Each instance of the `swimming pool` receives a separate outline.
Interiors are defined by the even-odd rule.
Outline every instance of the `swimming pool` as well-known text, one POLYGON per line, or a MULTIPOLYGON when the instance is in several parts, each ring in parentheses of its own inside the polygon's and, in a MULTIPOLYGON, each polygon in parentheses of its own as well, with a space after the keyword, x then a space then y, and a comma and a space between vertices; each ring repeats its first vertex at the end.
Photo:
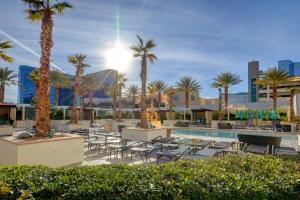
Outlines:
POLYGON ((274 133, 258 131, 239 131, 241 130, 236 131, 228 130, 229 131, 219 130, 198 129, 173 129, 173 134, 178 135, 189 137, 200 137, 200 138, 213 140, 220 141, 237 141, 238 139, 237 134, 239 133, 243 133, 248 132, 246 133, 273 135, 275 134, 283 137, 282 138, 281 144, 284 146, 288 146, 298 148, 298 140, 297 135, 293 134, 283 133, 274 133))

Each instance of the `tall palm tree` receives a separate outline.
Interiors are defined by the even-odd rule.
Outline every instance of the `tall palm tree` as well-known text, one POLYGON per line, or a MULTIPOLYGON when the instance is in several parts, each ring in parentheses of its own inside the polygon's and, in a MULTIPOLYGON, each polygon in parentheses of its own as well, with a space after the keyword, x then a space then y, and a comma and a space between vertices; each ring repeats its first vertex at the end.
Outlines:
POLYGON ((217 88, 218 90, 219 97, 218 104, 219 104, 218 109, 218 113, 219 111, 218 115, 218 119, 221 120, 222 103, 222 85, 218 82, 215 81, 211 83, 211 87, 213 88, 217 88))
POLYGON ((72 8, 72 5, 66 2, 61 2, 54 0, 22 0, 30 7, 26 11, 27 17, 30 21, 35 22, 42 21, 41 27, 40 42, 41 49, 40 68, 39 67, 40 74, 39 85, 37 95, 36 116, 36 127, 37 135, 40 136, 46 137, 50 129, 50 102, 49 98, 50 92, 50 83, 49 70, 51 58, 51 49, 53 46, 53 39, 52 35, 53 29, 53 15, 60 15, 68 8, 72 8))
MULTIPOLYGON (((230 71, 225 71, 217 76, 217 77, 213 79, 214 84, 217 84, 214 86, 222 86, 224 89, 224 97, 225 107, 228 113, 229 110, 228 105, 228 100, 229 90, 230 86, 236 85, 242 82, 239 75, 235 73, 231 73, 230 71)), ((229 121, 229 114, 228 116, 227 115, 229 121)))
POLYGON ((0 60, 2 60, 9 63, 13 62, 14 59, 8 55, 6 54, 6 50, 11 48, 14 46, 11 43, 11 41, 1 41, 1 38, 0 41, 0 60))
POLYGON ((260 85, 268 85, 272 87, 272 93, 273 105, 273 109, 276 110, 277 108, 277 98, 278 96, 277 89, 279 85, 285 83, 289 81, 289 75, 284 71, 276 67, 272 67, 272 68, 267 69, 263 74, 261 78, 255 82, 260 85))
POLYGON ((100 83, 99 82, 96 75, 94 74, 88 74, 82 78, 82 84, 86 86, 87 93, 89 98, 89 103, 88 103, 89 105, 87 106, 92 107, 93 97, 96 90, 100 90, 102 88, 102 84, 100 83))
MULTIPOLYGON (((199 92, 202 88, 198 81, 189 76, 184 76, 180 78, 179 81, 176 82, 176 86, 179 91, 183 91, 185 95, 185 104, 187 110, 189 107, 189 97, 190 92, 199 92)), ((184 116, 185 118, 187 117, 185 116, 184 116)))
POLYGON ((167 87, 166 83, 163 82, 165 81, 159 80, 155 81, 154 80, 154 84, 157 90, 158 100, 158 109, 160 109, 161 105, 161 94, 166 87, 167 87))
POLYGON ((86 82, 84 82, 80 84, 78 90, 78 94, 80 101, 80 105, 79 118, 80 120, 84 120, 83 114, 84 110, 84 96, 88 94, 88 86, 84 83, 86 82))
POLYGON ((169 86, 165 88, 164 92, 168 97, 168 99, 170 107, 170 113, 174 112, 173 111, 173 103, 172 98, 175 93, 176 93, 176 89, 172 86, 169 86))
POLYGON ((147 69, 147 61, 150 61, 152 64, 156 59, 157 61, 157 57, 151 52, 152 49, 156 47, 156 45, 152 39, 149 40, 144 43, 144 42, 141 37, 137 35, 138 43, 137 45, 131 47, 131 48, 134 52, 134 57, 140 57, 141 59, 141 70, 140 74, 141 82, 141 128, 148 128, 147 121, 147 116, 146 99, 146 95, 147 69))
MULTIPOLYGON (((132 97, 132 108, 135 109, 136 98, 139 93, 139 89, 138 85, 130 85, 127 89, 127 91, 126 92, 129 97, 132 97)), ((134 110, 132 113, 132 118, 135 119, 134 114, 134 110)))
POLYGON ((118 100, 118 121, 121 121, 122 119, 122 89, 125 88, 125 83, 126 83, 128 79, 127 79, 125 74, 123 73, 118 73, 117 76, 118 91, 118 95, 119 99, 118 100))
POLYGON ((116 110, 117 104, 118 90, 118 86, 116 81, 115 83, 106 90, 106 93, 107 95, 112 97, 112 102, 113 118, 115 120, 117 120, 117 115, 116 110))
POLYGON ((73 64, 76 69, 75 76, 74 89, 73 106, 71 118, 71 123, 78 123, 77 112, 77 100, 80 84, 81 80, 80 76, 83 75, 84 71, 85 68, 91 66, 85 63, 86 55, 82 54, 76 54, 73 56, 69 56, 68 58, 69 62, 73 64))
POLYGON ((148 82, 147 88, 150 99, 150 119, 155 119, 154 101, 155 98, 157 93, 157 89, 155 84, 154 82, 150 82, 149 84, 148 82))
POLYGON ((13 70, 9 70, 8 67, 4 67, 6 68, 0 68, 0 101, 1 103, 4 102, 5 86, 9 86, 10 84, 15 85, 16 85, 15 79, 17 76, 14 72, 13 70))
POLYGON ((60 89, 69 87, 71 84, 71 80, 64 74, 58 71, 51 71, 50 75, 50 79, 53 86, 54 86, 55 94, 55 106, 58 106, 59 96, 59 91, 60 89))

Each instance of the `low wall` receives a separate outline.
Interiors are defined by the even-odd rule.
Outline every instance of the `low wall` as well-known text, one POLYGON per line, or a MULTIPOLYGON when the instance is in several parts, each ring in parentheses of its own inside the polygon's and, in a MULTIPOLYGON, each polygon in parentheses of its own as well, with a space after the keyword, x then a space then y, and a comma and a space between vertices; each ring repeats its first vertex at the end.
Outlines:
POLYGON ((44 165, 52 167, 68 166, 69 165, 79 164, 83 162, 84 150, 84 142, 83 137, 77 135, 65 134, 64 136, 52 138, 47 138, 32 140, 22 140, 12 136, 0 138, 0 165, 44 165))
POLYGON ((122 139, 126 139, 134 141, 150 141, 154 138, 159 137, 157 136, 162 136, 163 138, 167 137, 167 129, 165 128, 146 129, 136 128, 123 128, 122 131, 122 139))

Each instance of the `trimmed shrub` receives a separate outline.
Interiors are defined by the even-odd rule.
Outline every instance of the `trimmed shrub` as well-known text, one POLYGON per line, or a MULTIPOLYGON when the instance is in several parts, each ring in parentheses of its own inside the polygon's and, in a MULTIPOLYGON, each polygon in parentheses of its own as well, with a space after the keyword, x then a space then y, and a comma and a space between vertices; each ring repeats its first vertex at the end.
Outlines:
POLYGON ((215 158, 202 161, 185 161, 175 162, 159 165, 139 165, 135 166, 121 165, 88 166, 82 167, 58 168, 49 168, 40 166, 32 167, 27 166, 5 167, 0 168, 0 188, 2 188, 0 194, 0 199, 14 199, 24 196, 28 198, 41 199, 300 199, 300 157, 292 157, 284 159, 271 156, 247 156, 228 156, 220 158, 215 158))

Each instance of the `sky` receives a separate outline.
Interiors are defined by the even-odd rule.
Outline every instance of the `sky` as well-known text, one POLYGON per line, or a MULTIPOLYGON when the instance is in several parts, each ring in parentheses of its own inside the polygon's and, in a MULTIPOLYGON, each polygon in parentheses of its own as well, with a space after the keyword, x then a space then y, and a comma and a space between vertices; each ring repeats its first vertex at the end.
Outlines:
MULTIPOLYGON (((293 61, 300 61, 300 19, 299 15, 300 5, 300 0, 162 0, 69 0, 74 8, 65 12, 63 16, 54 17, 54 46, 52 50, 52 62, 66 72, 72 74, 76 73, 74 67, 68 62, 67 57, 76 53, 83 53, 87 55, 87 61, 91 66, 85 72, 90 73, 110 68, 119 68, 128 75, 128 84, 139 83, 140 64, 138 59, 130 57, 129 67, 119 66, 109 66, 112 55, 108 58, 107 52, 114 48, 118 38, 127 54, 131 55, 130 46, 137 43, 136 34, 145 39, 153 38, 157 46, 153 51, 159 59, 148 67, 148 80, 162 80, 173 86, 181 76, 189 75, 199 81, 203 88, 199 95, 208 98, 217 97, 217 91, 210 88, 210 84, 215 76, 227 70, 239 74, 244 82, 231 88, 229 92, 247 92, 247 63, 252 60, 259 60, 261 70, 277 65, 278 60, 289 59, 293 61)), ((16 59, 13 64, 0 62, 1 67, 7 66, 17 72, 19 64, 38 67, 39 58, 32 51, 40 54, 39 37, 41 23, 32 23, 27 20, 25 12, 26 6, 21 0, 1 0, 0 15, 0 37, 10 40, 14 39, 14 48, 7 53, 16 59)), ((6 101, 17 101, 17 86, 9 86, 6 92, 6 101)))

